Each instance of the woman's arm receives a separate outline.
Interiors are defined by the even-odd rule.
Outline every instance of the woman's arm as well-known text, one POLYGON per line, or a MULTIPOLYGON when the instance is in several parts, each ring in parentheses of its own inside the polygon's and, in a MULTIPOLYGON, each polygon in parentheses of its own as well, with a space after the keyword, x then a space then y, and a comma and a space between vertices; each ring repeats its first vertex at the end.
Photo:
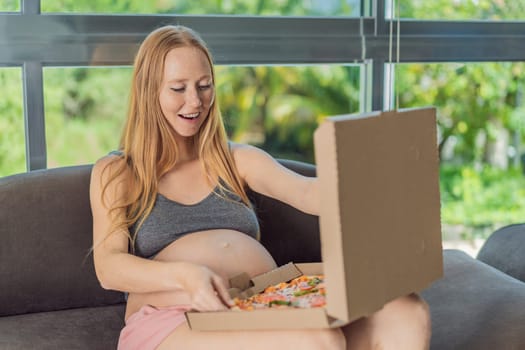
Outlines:
POLYGON ((102 288, 137 293, 179 290, 185 290, 190 294, 194 308, 200 310, 210 310, 223 309, 230 300, 224 281, 216 274, 206 267, 186 262, 162 262, 141 258, 128 253, 128 240, 126 232, 117 232, 107 235, 111 224, 108 207, 104 203, 109 203, 125 190, 114 184, 121 183, 120 178, 110 184, 105 193, 105 202, 101 200, 102 184, 107 180, 112 169, 112 157, 107 157, 100 160, 94 165, 91 177, 90 190, 90 198, 93 217, 93 254, 96 273, 102 288), (103 170, 109 163, 109 168, 103 172, 103 170), (215 291, 217 292, 221 299, 216 296, 215 291))
POLYGON ((307 177, 296 173, 283 166, 267 153, 253 146, 237 144, 232 143, 232 151, 235 162, 240 175, 252 190, 262 194, 276 199, 286 203, 306 213, 315 215, 319 214, 319 192, 317 178, 313 177, 307 177))

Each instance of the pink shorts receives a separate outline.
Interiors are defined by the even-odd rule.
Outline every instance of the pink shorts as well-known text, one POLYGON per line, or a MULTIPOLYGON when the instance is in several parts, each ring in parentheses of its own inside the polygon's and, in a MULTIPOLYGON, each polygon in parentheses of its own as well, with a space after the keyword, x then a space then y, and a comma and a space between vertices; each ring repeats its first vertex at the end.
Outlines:
POLYGON ((146 305, 127 319, 125 327, 121 331, 118 344, 118 350, 155 350, 169 334, 180 325, 186 321, 185 312, 190 309, 188 306, 182 305, 160 308, 156 308, 152 306, 146 305))

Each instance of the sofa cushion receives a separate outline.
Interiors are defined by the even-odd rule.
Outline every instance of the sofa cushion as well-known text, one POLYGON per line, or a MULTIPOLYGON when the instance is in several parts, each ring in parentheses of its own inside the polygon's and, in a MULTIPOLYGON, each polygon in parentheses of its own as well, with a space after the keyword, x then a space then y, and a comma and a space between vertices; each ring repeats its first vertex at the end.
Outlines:
POLYGON ((36 313, 6 317, 0 317, 0 327, 1 331, 0 342, 0 349, 30 349, 49 350, 66 349, 70 350, 83 349, 112 350, 116 349, 120 331, 123 327, 124 303, 119 305, 48 312, 36 313))
MULTIPOLYGON (((251 191, 248 195, 254 204, 261 228, 261 242, 268 250, 279 266, 290 262, 298 263, 309 262, 321 262, 319 225, 318 217, 304 213, 284 203, 251 191)), ((278 161, 286 167, 296 172, 306 176, 316 176, 315 167, 311 164, 289 160, 279 159, 278 161)))
POLYGON ((478 350, 509 349, 525 349, 525 334, 522 329, 525 322, 525 284, 488 265, 481 262, 458 250, 444 250, 444 278, 436 282, 429 288, 422 292, 422 297, 429 303, 432 321, 432 328, 431 349, 441 350, 452 349, 474 349, 478 350))
POLYGON ((484 262, 513 277, 525 282, 525 257, 524 253, 525 245, 525 223, 505 226, 495 231, 486 241, 477 255, 477 259, 484 262))
POLYGON ((94 271, 93 259, 89 252, 92 242, 92 218, 89 200, 90 165, 36 171, 0 178, 0 282, 0 316, 90 306, 98 306, 123 302, 123 294, 104 290, 100 286, 94 271))

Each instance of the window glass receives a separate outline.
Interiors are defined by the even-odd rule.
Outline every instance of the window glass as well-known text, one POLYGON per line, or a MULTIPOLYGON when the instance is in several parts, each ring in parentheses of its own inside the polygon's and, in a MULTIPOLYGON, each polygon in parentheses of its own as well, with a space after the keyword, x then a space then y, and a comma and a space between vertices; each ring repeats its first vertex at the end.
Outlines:
POLYGON ((0 0, 0 12, 16 12, 20 11, 20 1, 22 0, 0 0))
POLYGON ((0 100, 0 140, 0 177, 22 172, 26 172, 25 137, 23 107, 22 75, 20 67, 0 68, 0 100))
MULTIPOLYGON (((278 157, 314 162, 313 145, 313 133, 319 121, 326 116, 359 111, 359 66, 320 65, 314 66, 217 66, 217 93, 228 135, 232 140, 257 145, 278 157)), ((45 68, 44 81, 48 167, 90 163, 118 147, 120 135, 126 115, 131 74, 131 68, 45 68)))
POLYGON ((525 63, 496 62, 482 63, 404 64, 396 68, 400 108, 434 105, 437 109, 441 171, 442 216, 444 239, 450 241, 464 239, 477 249, 490 232, 504 225, 524 221, 525 212, 525 63))
MULTIPOLYGON (((519 20, 523 21, 525 17, 525 1, 507 0, 434 0, 430 1, 426 0, 399 0, 399 10, 400 16, 395 17, 408 18, 442 20, 519 20)), ((389 2, 394 0, 386 0, 386 7, 391 6, 389 2)), ((393 5, 397 8, 397 3, 393 5)), ((393 12, 397 13, 397 9, 393 12)))
POLYGON ((44 68, 44 90, 47 156, 48 169, 61 166, 92 163, 110 151, 118 148, 120 134, 126 113, 131 73, 131 68, 90 68, 77 67, 73 68, 44 68))
POLYGON ((41 0, 42 12, 73 12, 96 13, 163 14, 187 14, 197 15, 228 14, 282 16, 359 16, 361 0, 309 0, 305 1, 289 0, 267 0, 263 1, 243 0, 228 0, 220 1, 198 0, 155 0, 151 1, 135 0, 119 0, 110 2, 98 0, 88 1, 66 0, 41 0))
POLYGON ((360 70, 359 66, 332 65, 316 65, 314 66, 248 66, 244 67, 222 66, 218 67, 218 94, 228 134, 235 141, 253 144, 266 150, 276 157, 314 162, 313 143, 313 133, 319 122, 326 116, 358 112, 360 107, 359 102, 359 82, 360 70))

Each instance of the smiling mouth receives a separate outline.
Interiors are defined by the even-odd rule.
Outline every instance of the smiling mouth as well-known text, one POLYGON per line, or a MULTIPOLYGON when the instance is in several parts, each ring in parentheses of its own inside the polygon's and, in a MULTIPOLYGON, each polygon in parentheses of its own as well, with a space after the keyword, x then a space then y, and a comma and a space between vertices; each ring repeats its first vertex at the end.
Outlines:
POLYGON ((198 118, 198 117, 200 114, 200 112, 196 112, 198 113, 184 114, 179 114, 179 115, 181 118, 190 120, 198 118))

